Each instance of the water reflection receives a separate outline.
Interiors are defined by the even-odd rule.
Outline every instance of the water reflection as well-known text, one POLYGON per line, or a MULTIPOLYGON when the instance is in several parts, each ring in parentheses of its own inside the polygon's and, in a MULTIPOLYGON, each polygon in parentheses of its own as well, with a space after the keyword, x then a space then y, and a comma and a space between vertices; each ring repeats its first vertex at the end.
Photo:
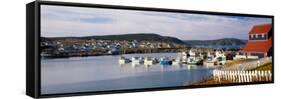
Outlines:
MULTIPOLYGON (((159 87, 180 86, 185 83, 189 83, 198 81, 209 76, 211 74, 208 72, 211 68, 206 68, 202 66, 195 66, 183 64, 163 65, 158 64, 160 63, 149 62, 141 63, 133 62, 121 64, 118 60, 121 56, 99 56, 97 57, 93 56, 91 57, 87 57, 55 59, 42 60, 41 71, 42 93, 57 93, 74 92, 93 91, 110 90, 125 89, 144 88, 159 87)), ((126 57, 134 57, 132 56, 146 57, 146 56, 159 58, 165 56, 176 57, 177 53, 156 53, 152 54, 133 54, 123 55, 126 57)))

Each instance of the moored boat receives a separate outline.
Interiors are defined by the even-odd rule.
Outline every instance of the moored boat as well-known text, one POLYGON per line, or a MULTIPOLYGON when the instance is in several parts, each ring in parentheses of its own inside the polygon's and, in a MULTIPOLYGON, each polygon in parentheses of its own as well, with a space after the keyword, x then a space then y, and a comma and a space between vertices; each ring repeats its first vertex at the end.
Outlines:
POLYGON ((223 51, 216 51, 216 56, 217 64, 220 65, 224 65, 226 62, 226 57, 223 51))
POLYGON ((140 64, 144 63, 144 59, 141 57, 132 57, 132 60, 131 60, 133 64, 140 64))
POLYGON ((183 60, 180 58, 175 58, 177 59, 173 59, 172 64, 175 65, 179 65, 183 64, 183 60))
POLYGON ((214 55, 213 55, 209 52, 208 51, 207 58, 204 62, 204 64, 203 62, 204 66, 210 67, 215 66, 216 59, 215 59, 214 55))
POLYGON ((144 65, 152 65, 156 63, 157 63, 157 59, 155 58, 150 57, 146 57, 144 60, 144 65))
POLYGON ((163 58, 160 58, 160 65, 171 65, 172 64, 172 60, 171 60, 167 57, 163 58))
POLYGON ((196 54, 194 50, 190 50, 189 53, 190 56, 186 59, 186 61, 187 59, 186 64, 191 65, 201 65, 203 61, 200 57, 196 57, 196 54))
POLYGON ((125 56, 120 56, 119 61, 118 59, 119 64, 126 64, 131 62, 131 60, 124 57, 125 56))

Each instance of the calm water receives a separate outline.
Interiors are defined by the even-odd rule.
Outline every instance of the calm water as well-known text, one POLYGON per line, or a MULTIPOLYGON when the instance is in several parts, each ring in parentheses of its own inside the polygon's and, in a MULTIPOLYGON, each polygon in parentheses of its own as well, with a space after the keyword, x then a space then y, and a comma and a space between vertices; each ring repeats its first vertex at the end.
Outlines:
MULTIPOLYGON (((41 90, 42 94, 67 93, 79 92, 92 91, 117 90, 125 89, 148 88, 167 87, 178 86, 182 86, 183 84, 201 81, 201 80, 205 79, 211 75, 211 68, 207 68, 203 66, 193 66, 181 65, 183 66, 175 65, 163 66, 156 64, 151 66, 137 65, 133 65, 130 63, 123 65, 119 65, 118 62, 119 56, 92 56, 90 57, 76 57, 70 58, 48 59, 42 59, 41 76, 41 90)), ((169 56, 172 58, 176 58, 176 53, 158 53, 154 54, 132 54, 124 55, 125 57, 140 56, 160 57, 169 56)))

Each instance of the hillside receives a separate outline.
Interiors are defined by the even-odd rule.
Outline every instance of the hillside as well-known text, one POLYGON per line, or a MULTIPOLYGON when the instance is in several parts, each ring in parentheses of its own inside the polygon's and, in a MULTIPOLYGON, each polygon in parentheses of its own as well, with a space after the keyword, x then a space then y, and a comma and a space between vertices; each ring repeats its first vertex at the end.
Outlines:
POLYGON ((185 43, 177 38, 173 37, 163 36, 156 34, 149 33, 151 34, 145 33, 140 33, 138 34, 129 34, 115 35, 111 35, 97 36, 93 36, 77 37, 54 37, 50 38, 42 37, 41 39, 42 41, 49 40, 56 40, 73 39, 81 39, 85 40, 89 39, 104 40, 126 40, 131 41, 135 40, 140 41, 159 41, 168 42, 172 42, 180 44, 185 44, 185 43))
POLYGON ((189 45, 192 46, 237 46, 244 45, 246 44, 246 40, 242 40, 234 38, 222 38, 224 39, 210 40, 185 40, 184 42, 189 45))
POLYGON ((219 47, 217 48, 224 47, 231 47, 229 48, 236 47, 240 47, 246 44, 246 40, 242 40, 234 38, 226 38, 214 40, 181 40, 177 38, 173 37, 166 36, 162 36, 157 34, 149 33, 139 33, 137 34, 129 34, 113 35, 95 36, 76 37, 55 37, 49 38, 43 37, 40 39, 44 42, 45 41, 64 40, 70 39, 73 40, 77 39, 78 40, 88 40, 92 39, 101 40, 115 40, 120 41, 124 40, 131 41, 135 40, 140 41, 154 41, 167 42, 171 42, 179 44, 185 44, 192 47, 219 47))

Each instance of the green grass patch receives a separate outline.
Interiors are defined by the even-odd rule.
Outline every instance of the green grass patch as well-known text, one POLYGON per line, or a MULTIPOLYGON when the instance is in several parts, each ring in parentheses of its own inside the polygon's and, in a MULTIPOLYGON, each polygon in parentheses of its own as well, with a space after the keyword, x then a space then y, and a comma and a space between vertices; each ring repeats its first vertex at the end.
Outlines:
POLYGON ((269 63, 263 64, 263 65, 253 69, 251 70, 270 70, 272 73, 272 63, 271 62, 269 63))

